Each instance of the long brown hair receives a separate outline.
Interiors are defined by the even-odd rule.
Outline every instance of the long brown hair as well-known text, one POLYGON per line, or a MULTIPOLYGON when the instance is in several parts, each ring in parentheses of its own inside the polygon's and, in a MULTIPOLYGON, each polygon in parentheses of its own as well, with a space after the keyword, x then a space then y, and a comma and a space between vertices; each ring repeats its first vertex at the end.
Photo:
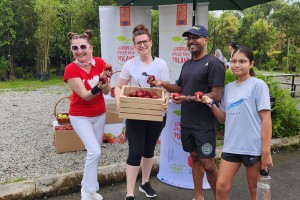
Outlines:
MULTIPOLYGON (((249 48, 245 46, 240 46, 233 52, 232 56, 233 58, 233 55, 237 52, 243 53, 249 60, 250 64, 253 60, 254 62, 254 56, 253 51, 249 48)), ((254 76, 252 77, 256 76, 255 72, 253 68, 254 67, 252 67, 249 72, 250 76, 254 76)))

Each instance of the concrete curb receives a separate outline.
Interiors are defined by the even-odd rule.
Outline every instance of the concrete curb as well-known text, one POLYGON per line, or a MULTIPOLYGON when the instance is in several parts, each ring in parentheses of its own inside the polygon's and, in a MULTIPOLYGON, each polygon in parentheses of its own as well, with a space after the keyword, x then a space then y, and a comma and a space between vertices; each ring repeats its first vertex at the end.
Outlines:
MULTIPOLYGON (((46 196, 55 196, 64 194, 70 192, 76 192, 80 191, 81 179, 82 179, 83 171, 80 170, 67 173, 50 176, 43 177, 19 182, 0 185, 0 200, 8 200, 31 199, 40 198, 46 196)), ((126 178, 125 167, 125 163, 123 162, 121 163, 114 164, 107 166, 100 166, 98 169, 98 179, 101 180, 100 185, 104 185, 111 184, 117 182, 124 181, 126 178)), ((279 148, 288 146, 292 145, 296 145, 300 143, 300 135, 288 138, 280 138, 272 140, 272 148, 279 148)), ((153 167, 152 173, 156 174, 159 169, 159 157, 156 155, 155 160, 153 167)), ((216 159, 220 158, 222 147, 218 147, 216 150, 216 159)))

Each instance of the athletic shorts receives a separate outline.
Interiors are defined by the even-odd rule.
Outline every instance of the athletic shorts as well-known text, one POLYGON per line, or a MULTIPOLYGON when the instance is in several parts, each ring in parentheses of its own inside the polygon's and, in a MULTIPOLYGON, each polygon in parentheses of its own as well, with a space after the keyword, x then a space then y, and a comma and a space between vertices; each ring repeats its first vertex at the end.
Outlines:
POLYGON ((202 130, 204 129, 199 130, 192 128, 181 127, 181 138, 183 149, 184 151, 189 152, 198 152, 200 158, 213 158, 215 157, 216 139, 216 133, 214 129, 208 130, 202 130))
POLYGON ((221 158, 229 162, 234 162, 243 163, 245 167, 249 167, 253 165, 261 160, 261 156, 246 155, 240 154, 225 153, 223 152, 221 156, 221 158))

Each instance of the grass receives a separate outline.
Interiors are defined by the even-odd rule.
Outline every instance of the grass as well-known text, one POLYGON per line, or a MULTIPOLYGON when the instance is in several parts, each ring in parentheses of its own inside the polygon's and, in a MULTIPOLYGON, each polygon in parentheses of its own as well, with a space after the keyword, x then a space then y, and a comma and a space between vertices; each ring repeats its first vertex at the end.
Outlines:
POLYGON ((45 81, 41 81, 36 79, 30 80, 25 80, 19 79, 0 82, 0 92, 8 91, 33 91, 39 88, 41 88, 56 85, 64 85, 63 79, 61 76, 51 75, 51 77, 49 80, 45 81))

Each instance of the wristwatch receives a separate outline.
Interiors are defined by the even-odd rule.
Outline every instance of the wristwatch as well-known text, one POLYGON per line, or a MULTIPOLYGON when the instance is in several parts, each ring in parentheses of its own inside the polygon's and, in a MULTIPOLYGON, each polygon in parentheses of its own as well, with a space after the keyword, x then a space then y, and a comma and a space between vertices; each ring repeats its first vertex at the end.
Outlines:
POLYGON ((214 99, 210 99, 212 100, 212 102, 207 104, 207 105, 211 108, 215 103, 214 99))

